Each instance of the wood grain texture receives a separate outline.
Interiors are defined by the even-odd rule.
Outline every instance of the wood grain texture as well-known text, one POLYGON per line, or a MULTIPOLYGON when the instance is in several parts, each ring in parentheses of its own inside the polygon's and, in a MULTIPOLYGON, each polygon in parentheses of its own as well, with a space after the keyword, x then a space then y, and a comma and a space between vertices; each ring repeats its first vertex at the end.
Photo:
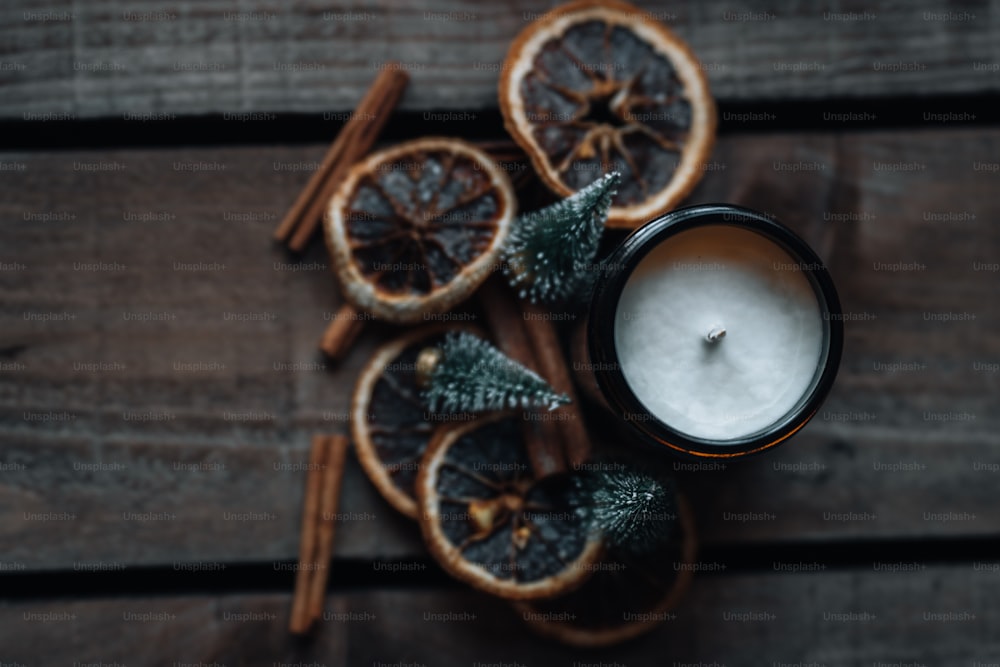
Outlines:
MULTIPOLYGON (((472 110, 496 107, 496 81, 510 42, 523 27, 554 5, 546 0, 488 5, 470 0, 431 0, 415 5, 371 1, 326 3, 308 0, 289 8, 280 3, 240 3, 224 0, 195 3, 54 2, 41 7, 30 0, 16 0, 0 9, 0 117, 11 119, 122 117, 150 112, 164 114, 326 112, 351 110, 383 62, 399 59, 414 78, 402 106, 410 110, 444 109, 472 110)), ((876 6, 849 2, 775 7, 775 3, 710 0, 701 3, 639 2, 644 11, 674 27, 701 58, 715 94, 722 100, 745 100, 996 92, 1000 36, 996 8, 990 2, 967 0, 943 6, 930 0, 876 6)))
MULTIPOLYGON (((314 343, 339 303, 323 248, 317 242, 296 262, 269 241, 272 229, 322 155, 323 146, 0 154, 0 441, 0 534, 5 556, 31 569, 72 568, 76 562, 103 561, 165 566, 174 562, 295 560, 304 464, 310 434, 345 432, 349 394, 360 366, 393 328, 374 324, 339 366, 326 366, 314 343), (46 513, 74 513, 71 521, 46 520, 46 513)), ((994 490, 1000 467, 1000 414, 994 409, 1000 376, 997 303, 1000 205, 995 198, 1000 132, 924 131, 851 134, 820 133, 732 137, 721 140, 705 179, 689 201, 726 201, 751 206, 779 216, 816 248, 834 274, 846 312, 861 318, 847 322, 844 360, 835 390, 803 434, 770 455, 722 470, 689 469, 668 459, 695 507, 704 543, 994 535, 1000 527, 994 490), (764 519, 741 519, 746 511, 769 515, 764 519)), ((413 525, 392 513, 352 462, 346 479, 341 511, 357 513, 337 539, 337 556, 354 558, 407 558, 424 553, 413 525)))
POLYGON ((316 664, 322 666, 404 664, 440 667, 494 663, 575 667, 594 663, 630 665, 715 664, 737 665, 810 664, 860 667, 876 664, 972 665, 1000 660, 1000 645, 991 629, 1000 618, 992 601, 1000 591, 1000 578, 995 571, 977 570, 974 565, 919 567, 915 570, 890 573, 872 568, 841 571, 781 572, 699 577, 677 611, 664 617, 659 628, 630 643, 606 649, 571 649, 531 634, 516 611, 503 602, 466 589, 330 594, 314 640, 298 643, 284 631, 290 596, 271 594, 183 597, 140 597, 63 601, 0 603, 0 639, 6 658, 27 666, 96 662, 131 664, 218 664, 232 665, 316 664))

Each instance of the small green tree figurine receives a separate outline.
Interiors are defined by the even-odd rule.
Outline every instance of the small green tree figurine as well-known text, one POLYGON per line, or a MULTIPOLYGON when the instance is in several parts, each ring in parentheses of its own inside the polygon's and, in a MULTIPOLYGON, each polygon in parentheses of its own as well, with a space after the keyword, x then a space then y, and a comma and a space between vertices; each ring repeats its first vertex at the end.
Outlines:
POLYGON ((424 386, 423 398, 433 412, 483 412, 517 408, 546 407, 551 410, 570 401, 567 395, 556 393, 547 382, 531 370, 509 358, 487 342, 468 332, 461 332, 447 336, 441 348, 430 348, 422 352, 417 371, 424 386))
POLYGON ((520 216, 516 222, 506 242, 504 256, 506 264, 505 272, 511 285, 521 298, 527 298, 533 303, 553 304, 566 301, 578 294, 587 282, 589 266, 594 259, 612 200, 621 178, 619 172, 611 172, 565 199, 548 207, 520 216))
POLYGON ((588 474, 583 484, 594 529, 602 533, 607 544, 614 549, 635 555, 643 555, 654 551, 665 544, 672 536, 677 514, 676 492, 671 480, 661 480, 631 466, 614 464, 608 469, 604 469, 588 474))

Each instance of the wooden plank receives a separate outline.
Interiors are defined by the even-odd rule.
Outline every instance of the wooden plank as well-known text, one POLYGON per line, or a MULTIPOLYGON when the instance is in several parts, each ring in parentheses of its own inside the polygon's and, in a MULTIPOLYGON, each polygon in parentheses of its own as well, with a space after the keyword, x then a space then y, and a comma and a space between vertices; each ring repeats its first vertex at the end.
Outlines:
POLYGON ((990 504, 991 491, 998 464, 995 445, 964 444, 958 454, 954 443, 916 444, 902 432, 896 439, 867 437, 862 433, 856 438, 839 438, 808 430, 779 450, 743 463, 687 467, 682 461, 670 464, 693 507, 704 544, 737 544, 849 538, 880 539, 995 535, 1000 527, 1000 514, 990 504), (994 471, 976 470, 976 461, 982 461, 994 471))
POLYGON ((640 639, 605 650, 573 649, 535 636, 507 603, 464 588, 413 592, 373 591, 331 594, 314 641, 297 643, 284 631, 290 600, 284 593, 189 597, 138 597, 82 600, 0 602, 0 640, 5 658, 27 666, 98 662, 129 664, 270 664, 371 665, 403 663, 439 667, 493 663, 566 666, 599 663, 633 665, 660 664, 798 664, 844 666, 914 663, 930 667, 987 664, 1000 658, 1000 643, 991 629, 1000 618, 993 600, 1000 591, 996 563, 947 566, 916 567, 916 571, 879 572, 872 567, 842 571, 778 572, 698 577, 679 608, 662 619, 661 626, 640 639), (52 642, 53 629, 59 629, 59 642, 52 642))
MULTIPOLYGON (((3 435, 4 466, 0 491, 0 514, 5 520, 3 562, 27 569, 85 569, 89 566, 175 566, 181 563, 265 562, 297 560, 303 489, 309 460, 307 448, 278 443, 269 447, 234 444, 146 443, 133 438, 94 442, 79 438, 47 438, 3 435)), ((418 528, 382 500, 351 456, 344 476, 335 557, 371 559, 423 554, 418 528)))
MULTIPOLYGON (((288 470, 303 462, 311 433, 344 431, 353 379, 375 346, 395 331, 375 325, 339 367, 324 367, 316 342, 338 301, 320 242, 297 264, 270 242, 270 232, 322 152, 322 146, 3 154, 0 199, 0 533, 8 557, 33 569, 70 568, 77 562, 106 560, 152 565, 186 561, 292 561, 296 554, 303 473, 288 470), (176 514, 176 521, 123 522, 125 511, 176 514), (76 513, 74 521, 24 520, 24 513, 76 513), (276 516, 262 521, 225 520, 247 512, 276 516)), ((1000 512, 992 498, 999 459, 1000 413, 990 407, 1000 378, 995 258, 1000 247, 995 169, 1000 132, 936 131, 726 137, 720 142, 706 178, 690 201, 731 201, 776 214, 812 243, 833 271, 846 311, 862 318, 848 322, 844 362, 834 391, 817 417, 798 438, 770 455, 721 470, 692 469, 666 459, 692 497, 705 543, 993 535, 1000 526, 1000 512), (924 313, 975 313, 977 320, 925 320, 924 313), (875 264, 926 264, 921 270, 887 270, 875 264), (774 518, 745 519, 747 511, 774 518)), ((394 515, 353 466, 346 482, 343 509, 375 520, 348 521, 337 543, 338 557, 411 558, 425 554, 412 525, 394 515)))
MULTIPOLYGON (((382 62, 399 59, 414 77, 403 108, 472 110, 496 107, 497 76, 512 38, 527 24, 554 6, 547 0, 486 6, 473 0, 428 0, 417 7, 403 3, 302 1, 289 13, 281 3, 192 3, 134 2, 50 3, 42 9, 29 0, 19 0, 0 9, 0 46, 4 68, 0 72, 0 117, 10 119, 115 117, 136 120, 144 113, 175 114, 235 113, 227 119, 245 121, 239 113, 331 112, 352 109, 382 62)), ((722 100, 748 100, 989 92, 998 90, 997 19, 988 2, 972 0, 949 4, 946 9, 930 0, 873 7, 852 2, 811 7, 792 3, 751 3, 740 6, 726 0, 710 0, 692 5, 674 2, 640 2, 642 9, 676 28, 701 58, 716 95, 722 100)))
MULTIPOLYGON (((296 664, 344 665, 351 625, 347 623, 328 623, 314 642, 302 642, 287 632, 287 619, 290 602, 289 595, 235 595, 223 597, 141 597, 62 601, 42 603, 4 604, 0 611, 10 630, 3 639, 3 658, 26 666, 86 664, 92 662, 105 662, 126 665, 167 665, 182 664, 211 665, 296 664), (58 629, 59 640, 51 641, 53 629, 58 629)), ((346 599, 332 599, 327 613, 336 613, 345 607, 346 599)))
MULTIPOLYGON (((50 441, 37 438, 16 440, 8 434, 3 437, 5 471, 0 496, 5 562, 27 569, 74 569, 90 563, 169 566, 192 562, 273 562, 295 560, 306 450, 298 449, 120 443, 99 446, 66 438, 50 441)), ((721 469, 666 461, 694 506, 702 542, 708 545, 850 538, 944 537, 995 534, 1000 523, 992 482, 994 473, 976 470, 968 458, 956 456, 947 446, 915 448, 909 440, 850 443, 807 433, 771 455, 721 469)), ((336 544, 336 557, 364 559, 407 559, 428 557, 415 527, 385 504, 352 462, 345 477, 342 530, 336 544)), ((979 456, 996 470, 995 446, 970 447, 967 455, 979 456)))

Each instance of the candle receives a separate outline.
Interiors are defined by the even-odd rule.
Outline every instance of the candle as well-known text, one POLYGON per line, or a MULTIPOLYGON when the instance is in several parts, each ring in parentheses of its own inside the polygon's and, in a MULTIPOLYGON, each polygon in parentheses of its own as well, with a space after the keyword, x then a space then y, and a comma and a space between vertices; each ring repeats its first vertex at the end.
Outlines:
POLYGON ((825 267, 808 246, 786 228, 764 216, 735 206, 701 206, 676 211, 643 227, 627 239, 607 263, 596 287, 589 324, 589 350, 600 386, 610 406, 647 439, 690 454, 728 456, 758 451, 782 441, 807 423, 832 384, 840 356, 842 330, 836 293, 825 267))
POLYGON ((693 437, 720 440, 746 436, 772 424, 789 412, 804 394, 821 359, 822 319, 816 295, 788 252, 757 233, 732 226, 715 225, 687 230, 661 243, 640 261, 629 277, 619 301, 615 320, 615 344, 625 379, 636 396, 654 417, 693 437))

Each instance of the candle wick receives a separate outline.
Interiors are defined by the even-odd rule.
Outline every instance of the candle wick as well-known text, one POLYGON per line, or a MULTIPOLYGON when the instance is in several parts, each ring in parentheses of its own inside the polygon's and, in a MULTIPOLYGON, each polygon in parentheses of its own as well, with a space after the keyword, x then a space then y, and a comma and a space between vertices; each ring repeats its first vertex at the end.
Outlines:
POLYGON ((717 325, 712 327, 706 336, 707 341, 714 343, 726 335, 726 330, 722 325, 717 325))

